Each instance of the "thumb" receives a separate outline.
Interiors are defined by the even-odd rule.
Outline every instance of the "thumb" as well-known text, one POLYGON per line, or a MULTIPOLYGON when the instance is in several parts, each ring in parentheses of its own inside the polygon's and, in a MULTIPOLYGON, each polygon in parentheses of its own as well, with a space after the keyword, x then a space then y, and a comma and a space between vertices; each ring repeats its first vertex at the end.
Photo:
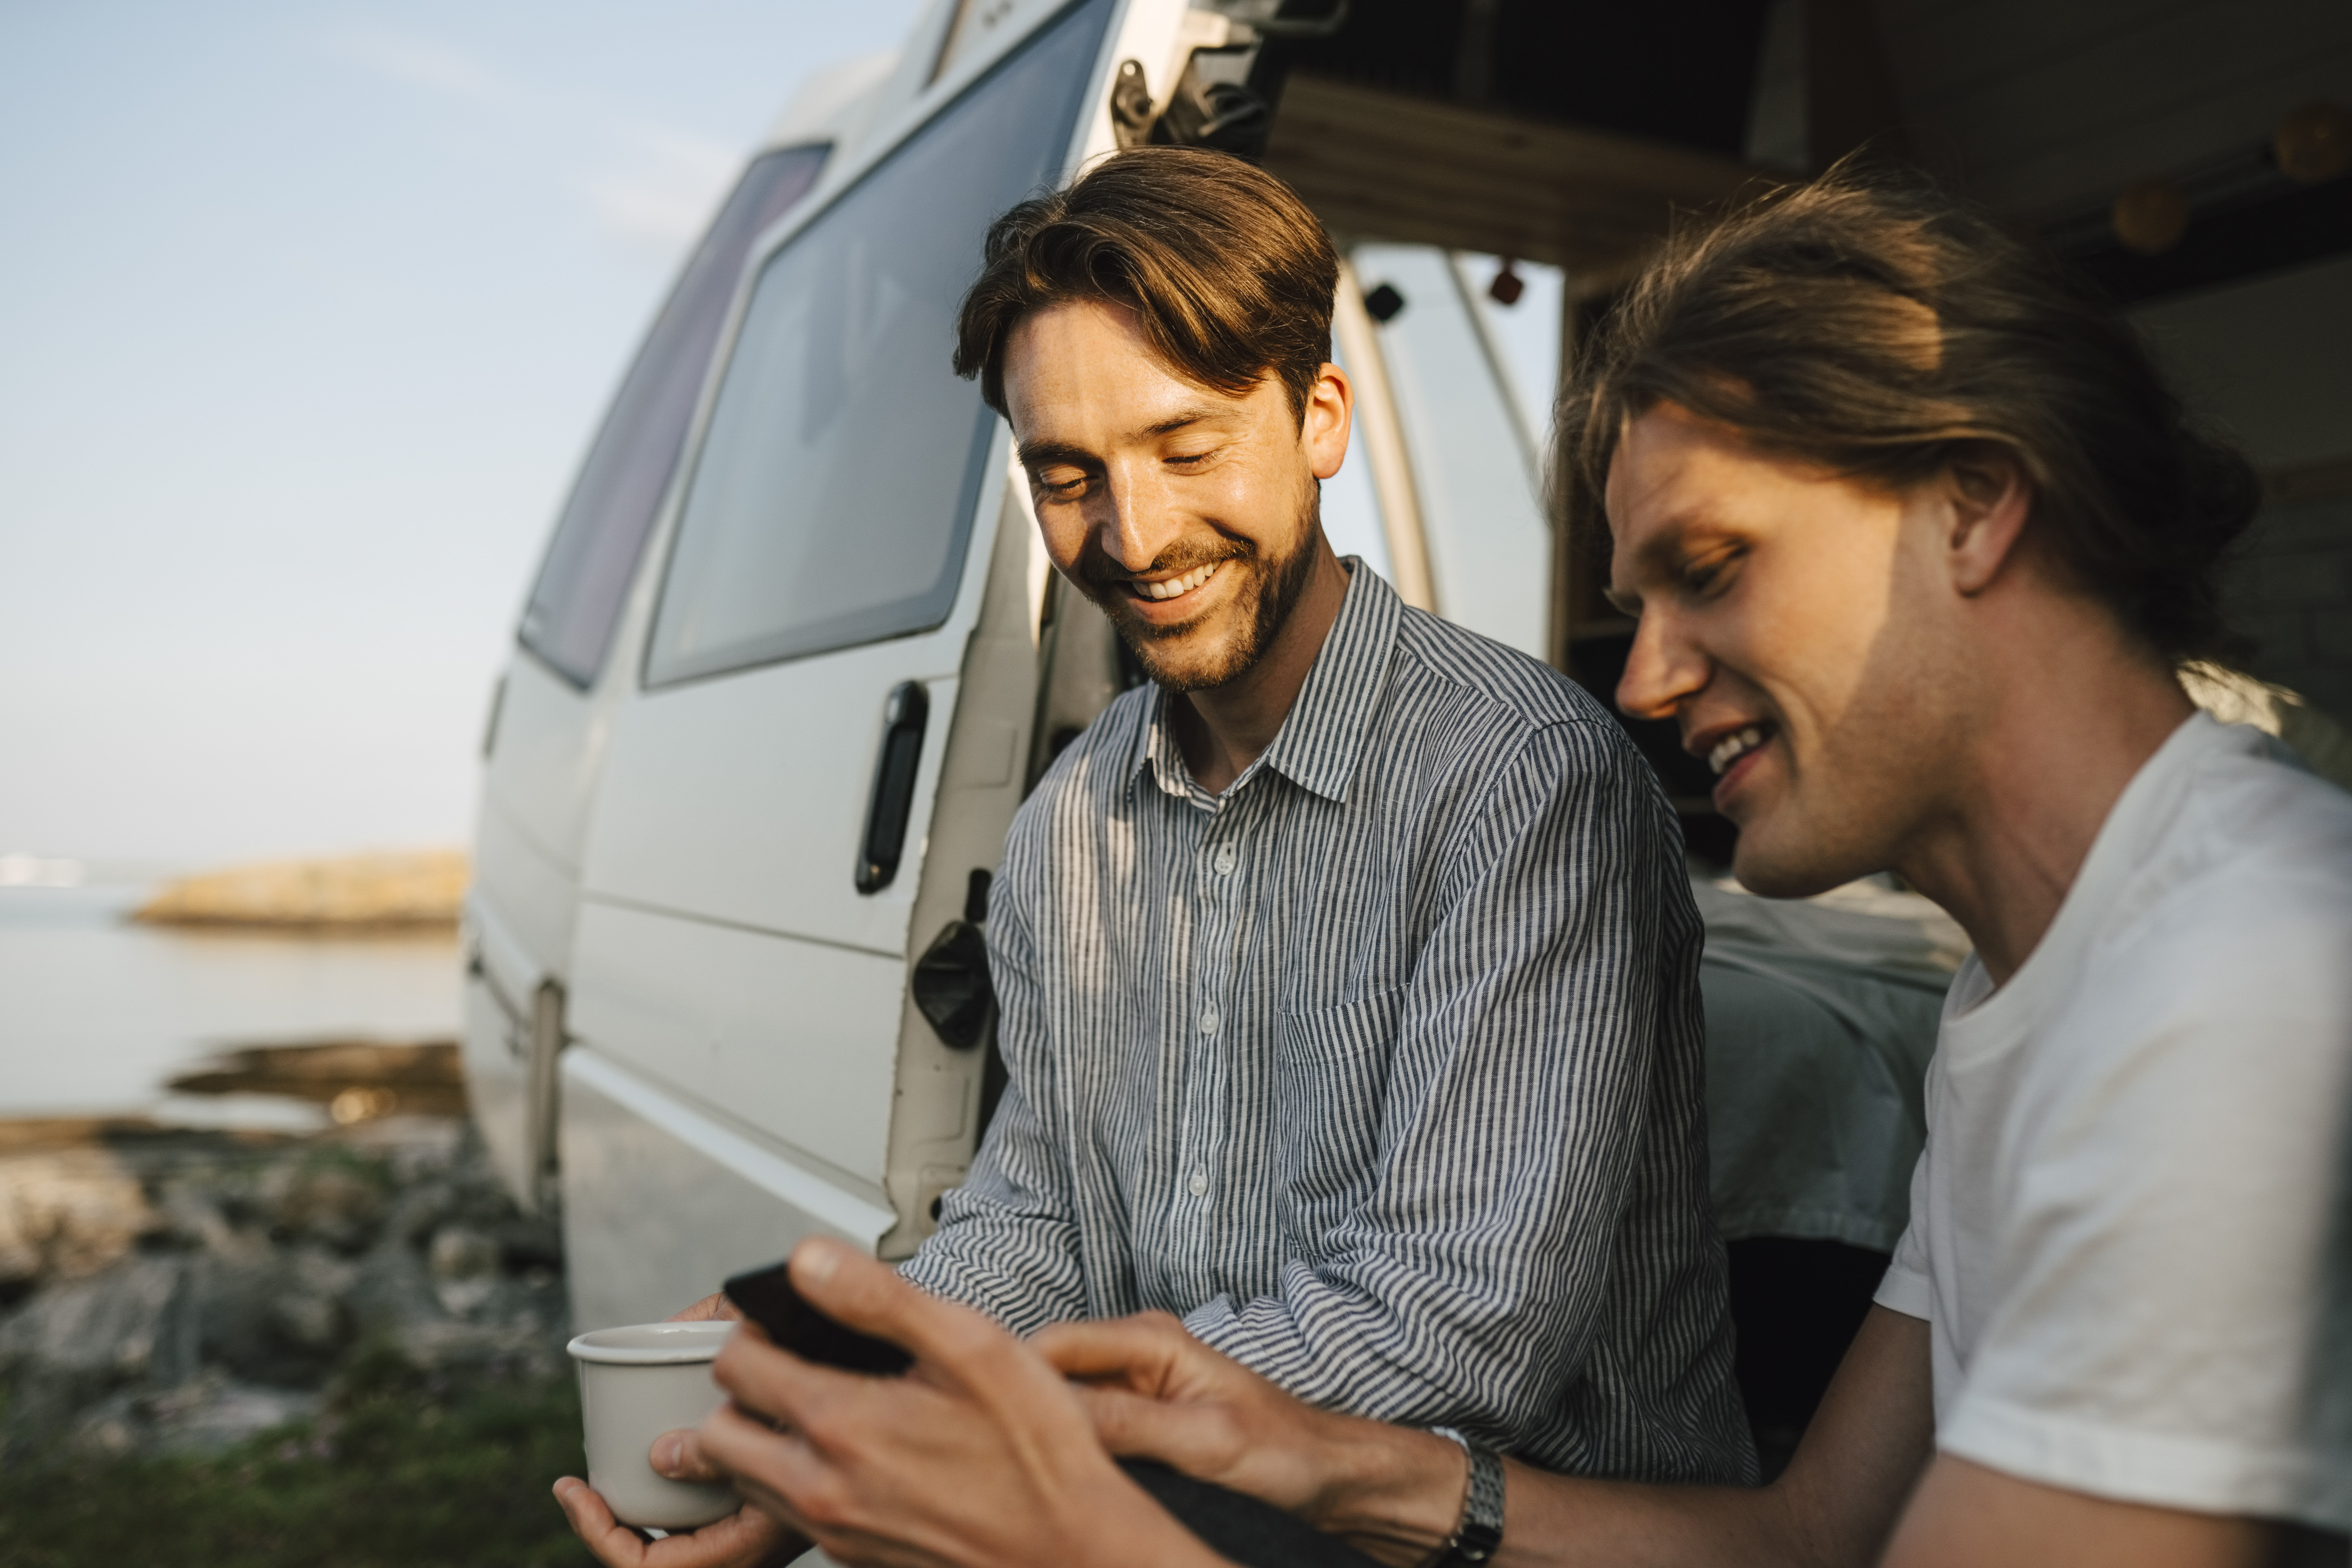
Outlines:
POLYGON ((657 1474, 673 1480, 695 1482, 723 1482, 731 1475, 713 1463, 703 1450, 698 1431, 690 1427, 664 1433, 652 1443, 648 1456, 650 1466, 657 1474))

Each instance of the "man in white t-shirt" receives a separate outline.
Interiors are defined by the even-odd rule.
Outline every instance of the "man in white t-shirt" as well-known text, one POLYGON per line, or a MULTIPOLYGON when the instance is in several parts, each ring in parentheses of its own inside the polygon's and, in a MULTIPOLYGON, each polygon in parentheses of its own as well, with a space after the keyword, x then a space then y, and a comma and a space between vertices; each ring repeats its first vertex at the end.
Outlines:
POLYGON ((2352 1482, 2352 800, 2261 733, 2195 714, 2173 669, 2219 639, 2213 567, 2255 500, 2244 464, 2194 433, 2126 324, 1994 222, 1927 188, 1840 174, 1675 241, 1617 310, 1565 411, 1562 444, 1612 533, 1612 596, 1639 625, 1618 698, 1628 713, 1673 720, 1720 776, 1715 800, 1740 826, 1736 873, 1757 893, 1799 897, 1888 868, 1950 910, 1977 945, 1948 1000, 1908 1234, 1790 1468, 1767 1489, 1671 1487, 1559 1477, 1495 1458, 1478 1442, 1314 1411, 1191 1341, 1172 1319, 1063 1325, 1017 1346, 835 1247, 810 1246, 794 1264, 819 1307, 918 1351, 919 1374, 898 1385, 858 1385, 755 1344, 730 1348, 719 1373, 740 1404, 785 1422, 783 1436, 727 1412, 704 1426, 706 1450, 838 1554, 873 1561, 1197 1563, 1215 1559, 1154 1530, 1104 1452, 1147 1456, 1290 1508, 1389 1563, 2185 1567, 2344 1561, 2352 1482))
POLYGON ((2352 995, 2352 797, 2303 772, 2260 731, 2195 714, 2178 725, 2117 797, 2041 941, 1997 988, 1985 962, 1972 956, 1953 984, 1928 1079, 1930 1144, 1913 1178, 1913 1222, 1876 1296, 1882 1306, 1929 1325, 1937 1449, 1994 1470, 2099 1496, 2199 1510, 2342 1524, 2352 1518, 2352 1453, 2325 1438, 2311 1405, 2328 1391, 2313 1354, 2352 1336, 2327 1275, 2329 1229, 2344 1210, 2343 1131, 2352 995))

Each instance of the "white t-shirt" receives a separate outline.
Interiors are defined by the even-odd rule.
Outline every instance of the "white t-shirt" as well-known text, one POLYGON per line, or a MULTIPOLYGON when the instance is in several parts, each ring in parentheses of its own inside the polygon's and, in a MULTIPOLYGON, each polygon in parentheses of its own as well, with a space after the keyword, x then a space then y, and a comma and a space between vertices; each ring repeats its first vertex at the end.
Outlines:
POLYGON ((1973 956, 1953 984, 1927 1084, 1928 1141, 1914 1177, 1911 1219, 1876 1300, 1930 1322, 1938 1448, 2011 1475, 2102 1497, 2344 1529, 2352 1525, 2352 796, 2300 770, 2259 732, 2199 714, 2172 734, 2119 797, 2049 931, 2009 984, 1996 991, 1973 956))

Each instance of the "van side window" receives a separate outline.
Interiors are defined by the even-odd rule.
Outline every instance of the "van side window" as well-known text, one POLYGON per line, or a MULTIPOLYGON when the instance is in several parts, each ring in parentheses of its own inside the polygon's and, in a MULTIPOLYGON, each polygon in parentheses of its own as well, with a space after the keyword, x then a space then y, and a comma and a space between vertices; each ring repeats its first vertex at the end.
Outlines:
POLYGON ((688 485, 646 668, 652 686, 927 630, 945 620, 956 594, 994 423, 974 386, 951 374, 954 310, 980 264, 982 236, 996 215, 1058 174, 1110 9, 1109 0, 1091 0, 971 87, 765 262, 732 352, 688 485))
POLYGON ((825 163, 830 147, 814 143, 772 151, 753 160, 691 258, 623 381, 567 501, 529 599, 520 631, 520 642, 561 675, 583 689, 593 683, 605 658, 631 579, 679 455, 747 256, 756 237, 811 189, 825 163))

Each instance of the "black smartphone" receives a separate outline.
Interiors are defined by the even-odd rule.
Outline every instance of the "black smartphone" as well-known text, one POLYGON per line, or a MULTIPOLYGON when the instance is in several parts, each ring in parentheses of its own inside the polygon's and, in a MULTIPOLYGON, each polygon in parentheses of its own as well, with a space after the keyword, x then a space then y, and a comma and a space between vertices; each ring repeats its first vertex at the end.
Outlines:
POLYGON ((862 1373, 891 1376, 904 1372, 913 1362, 908 1352, 886 1341, 852 1330, 827 1317, 805 1301, 791 1282, 786 1263, 779 1263, 727 1279, 722 1291, 751 1320, 759 1323, 776 1344, 810 1362, 862 1373))

